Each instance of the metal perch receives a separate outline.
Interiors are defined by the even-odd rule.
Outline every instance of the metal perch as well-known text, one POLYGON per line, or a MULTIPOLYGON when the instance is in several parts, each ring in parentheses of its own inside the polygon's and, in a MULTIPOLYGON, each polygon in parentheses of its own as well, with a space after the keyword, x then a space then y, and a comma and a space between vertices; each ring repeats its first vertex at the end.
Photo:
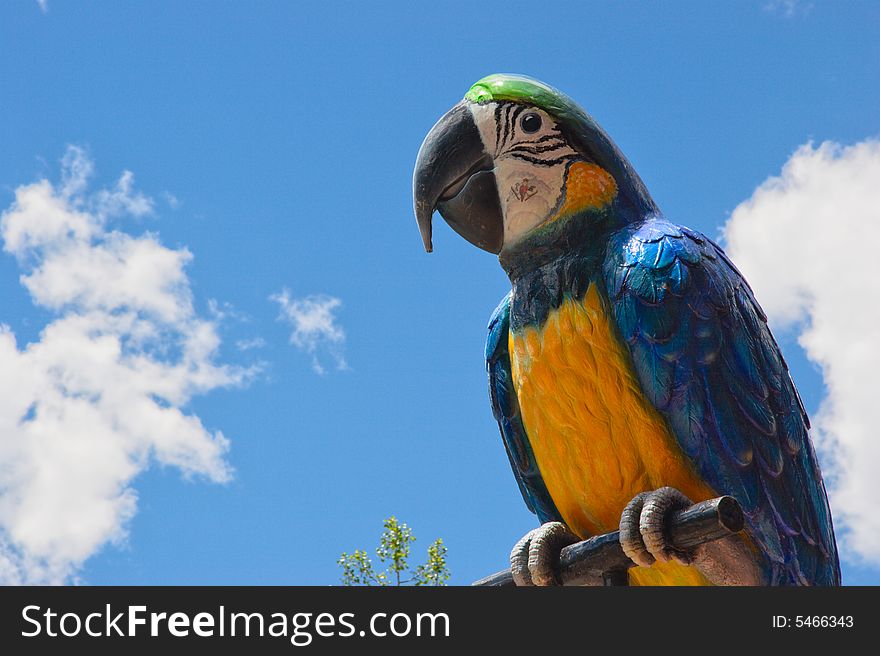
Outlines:
MULTIPOLYGON (((624 553, 619 542, 619 530, 593 537, 564 548, 561 552, 558 570, 558 577, 562 585, 575 586, 600 578, 608 585, 627 585, 627 570, 635 565, 624 553)), ((673 514, 669 523, 669 536, 674 547, 683 551, 691 549, 701 544, 729 536, 742 530, 744 523, 743 513, 738 502, 732 496, 722 496, 698 503, 686 509, 673 514)), ((474 586, 504 587, 514 585, 511 570, 504 570, 474 582, 474 586)))

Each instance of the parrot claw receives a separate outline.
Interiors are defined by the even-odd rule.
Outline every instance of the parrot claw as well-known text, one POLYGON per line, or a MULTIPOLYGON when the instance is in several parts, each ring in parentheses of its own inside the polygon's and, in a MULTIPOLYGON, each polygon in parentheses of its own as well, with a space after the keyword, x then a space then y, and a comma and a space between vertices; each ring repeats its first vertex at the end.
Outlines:
POLYGON ((672 559, 684 565, 693 565, 696 556, 696 552, 684 552, 674 549, 669 543, 667 536, 666 523, 670 513, 690 506, 693 502, 677 489, 670 487, 664 487, 653 491, 640 493, 629 502, 623 511, 620 522, 620 544, 625 554, 638 566, 648 567, 658 561, 666 562, 672 559))
POLYGON ((510 554, 511 569, 515 584, 519 586, 551 586, 560 584, 556 572, 556 568, 561 550, 565 547, 581 539, 571 532, 565 524, 558 522, 548 522, 528 533, 516 543, 510 554))

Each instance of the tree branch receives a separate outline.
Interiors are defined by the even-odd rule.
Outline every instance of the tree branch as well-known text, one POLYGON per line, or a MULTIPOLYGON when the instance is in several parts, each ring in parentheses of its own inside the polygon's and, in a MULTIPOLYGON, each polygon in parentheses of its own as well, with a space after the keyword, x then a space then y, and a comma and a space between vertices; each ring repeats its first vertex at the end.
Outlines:
MULTIPOLYGON (((564 548, 561 553, 558 572, 559 579, 563 585, 581 585, 590 580, 603 579, 607 585, 626 585, 626 570, 636 565, 624 554, 619 542, 619 530, 596 536, 564 548)), ((744 518, 740 505, 733 497, 723 496, 696 504, 671 516, 669 524, 669 539, 675 548, 684 551, 689 550, 701 544, 722 538, 739 532, 744 527, 744 518)), ((514 585, 511 570, 505 570, 476 581, 471 585, 496 587, 514 585)))

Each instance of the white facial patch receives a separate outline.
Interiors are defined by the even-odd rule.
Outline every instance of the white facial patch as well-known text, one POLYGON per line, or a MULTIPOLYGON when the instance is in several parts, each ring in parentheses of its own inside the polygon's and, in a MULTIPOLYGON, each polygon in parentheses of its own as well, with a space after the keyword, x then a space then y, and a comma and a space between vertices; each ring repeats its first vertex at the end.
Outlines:
POLYGON ((551 117, 540 109, 517 103, 507 102, 501 103, 491 102, 483 104, 470 104, 469 108, 480 133, 484 147, 494 158, 494 170, 504 222, 504 247, 512 245, 523 236, 549 219, 561 202, 566 166, 577 153, 568 144, 551 117))

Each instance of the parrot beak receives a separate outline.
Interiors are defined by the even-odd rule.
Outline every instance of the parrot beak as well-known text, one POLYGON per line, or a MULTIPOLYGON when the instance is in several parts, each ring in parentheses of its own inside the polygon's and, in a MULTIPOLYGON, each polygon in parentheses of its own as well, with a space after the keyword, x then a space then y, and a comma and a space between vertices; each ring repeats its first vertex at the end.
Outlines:
POLYGON ((490 154, 485 151, 478 128, 467 105, 469 101, 462 101, 442 117, 427 135, 418 153, 413 180, 414 210, 426 251, 432 252, 432 216, 435 208, 450 226, 469 242, 486 251, 498 254, 503 246, 503 219, 494 171, 494 161, 490 154))

